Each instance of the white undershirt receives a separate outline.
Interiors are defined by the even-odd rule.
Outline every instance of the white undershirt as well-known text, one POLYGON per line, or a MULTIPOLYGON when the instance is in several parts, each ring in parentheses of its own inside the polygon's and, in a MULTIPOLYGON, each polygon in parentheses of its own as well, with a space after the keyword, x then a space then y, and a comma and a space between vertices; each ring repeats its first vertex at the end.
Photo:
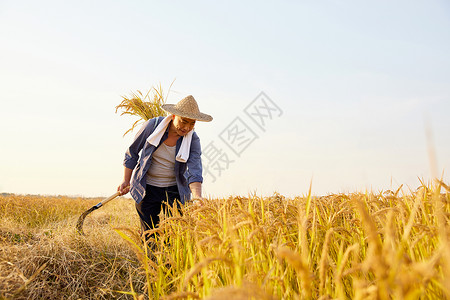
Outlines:
POLYGON ((176 181, 174 168, 175 164, 175 156, 176 146, 169 147, 163 142, 154 152, 152 156, 152 160, 148 172, 147 171, 146 183, 155 186, 162 187, 166 187, 176 185, 176 181))

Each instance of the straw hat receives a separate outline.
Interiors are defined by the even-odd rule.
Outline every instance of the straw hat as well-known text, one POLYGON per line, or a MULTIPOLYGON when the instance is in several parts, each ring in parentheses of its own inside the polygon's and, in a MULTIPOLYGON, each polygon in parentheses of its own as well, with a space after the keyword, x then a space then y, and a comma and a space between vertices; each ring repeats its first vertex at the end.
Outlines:
POLYGON ((209 122, 213 120, 212 116, 200 112, 196 101, 192 95, 190 95, 179 101, 177 104, 166 104, 162 105, 162 109, 166 111, 175 115, 191 119, 196 119, 194 120, 209 122))

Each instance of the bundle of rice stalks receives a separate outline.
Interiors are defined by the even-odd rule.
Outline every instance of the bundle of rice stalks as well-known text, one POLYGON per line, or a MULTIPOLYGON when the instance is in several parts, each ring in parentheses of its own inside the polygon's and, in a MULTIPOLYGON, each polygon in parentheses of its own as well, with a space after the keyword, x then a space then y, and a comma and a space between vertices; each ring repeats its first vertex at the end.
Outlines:
MULTIPOLYGON (((118 110, 122 110, 121 115, 128 115, 137 116, 139 119, 135 121, 131 128, 124 133, 124 137, 128 133, 132 131, 137 126, 141 123, 155 117, 162 116, 166 116, 167 114, 162 108, 166 101, 168 94, 164 98, 163 90, 160 83, 158 88, 152 87, 145 95, 140 91, 132 92, 130 96, 122 96, 123 101, 118 105, 116 107, 116 114, 118 110)), ((169 92, 173 83, 173 81, 169 88, 169 92)))

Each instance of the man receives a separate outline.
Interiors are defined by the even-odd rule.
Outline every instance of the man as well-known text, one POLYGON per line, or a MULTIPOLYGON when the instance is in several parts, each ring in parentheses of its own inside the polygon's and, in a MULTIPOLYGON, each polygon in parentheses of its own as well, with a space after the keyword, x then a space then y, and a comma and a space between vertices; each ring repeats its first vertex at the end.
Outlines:
POLYGON ((213 121, 211 116, 200 112, 196 101, 193 96, 189 95, 176 104, 166 104, 161 107, 171 114, 167 117, 158 117, 146 121, 136 136, 133 142, 126 152, 124 162, 124 178, 117 190, 123 195, 129 192, 136 202, 136 208, 140 218, 142 229, 145 231, 151 229, 159 223, 159 215, 163 202, 167 201, 169 205, 173 205, 175 198, 183 204, 191 199, 191 192, 194 199, 202 197, 202 185, 203 179, 202 174, 201 151, 200 141, 197 135, 193 130, 196 121, 213 121))

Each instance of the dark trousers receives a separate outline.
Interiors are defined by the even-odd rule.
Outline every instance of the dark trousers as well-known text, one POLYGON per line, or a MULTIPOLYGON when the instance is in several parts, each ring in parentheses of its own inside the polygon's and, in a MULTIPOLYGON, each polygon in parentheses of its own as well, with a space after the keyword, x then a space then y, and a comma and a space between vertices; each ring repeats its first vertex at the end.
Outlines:
POLYGON ((167 187, 158 187, 150 185, 146 185, 146 194, 140 203, 135 204, 136 209, 140 218, 141 227, 144 232, 151 229, 156 228, 159 222, 159 215, 163 207, 163 209, 168 206, 173 206, 175 199, 179 200, 180 196, 176 185, 167 187))

